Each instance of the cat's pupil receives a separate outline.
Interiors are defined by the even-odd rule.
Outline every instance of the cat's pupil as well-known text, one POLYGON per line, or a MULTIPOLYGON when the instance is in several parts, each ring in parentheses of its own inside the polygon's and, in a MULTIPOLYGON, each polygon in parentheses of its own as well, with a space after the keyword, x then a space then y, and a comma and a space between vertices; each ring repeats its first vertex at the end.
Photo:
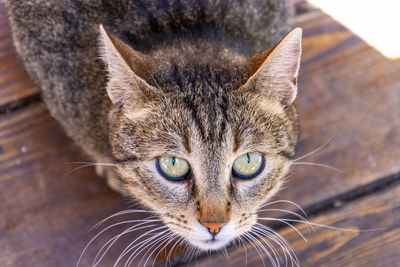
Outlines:
POLYGON ((248 164, 250 164, 250 158, 248 152, 246 155, 248 164))
POLYGON ((174 167, 176 159, 174 156, 172 159, 172 164, 174 167))

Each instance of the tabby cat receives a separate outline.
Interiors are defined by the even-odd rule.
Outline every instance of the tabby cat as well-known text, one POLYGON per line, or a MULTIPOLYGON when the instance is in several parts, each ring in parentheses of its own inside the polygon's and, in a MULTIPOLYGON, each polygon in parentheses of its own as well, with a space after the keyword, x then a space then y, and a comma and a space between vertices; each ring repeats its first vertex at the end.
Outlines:
POLYGON ((211 250, 222 248, 247 231, 256 223, 259 206, 276 193, 284 182, 293 158, 298 134, 294 104, 297 91, 297 80, 301 51, 301 29, 297 28, 289 32, 292 9, 290 1, 274 0, 227 0, 223 1, 191 0, 5 0, 11 24, 16 48, 28 72, 42 90, 42 96, 50 111, 73 140, 99 164, 97 172, 106 178, 112 188, 122 193, 132 196, 160 216, 169 229, 200 249, 211 250))

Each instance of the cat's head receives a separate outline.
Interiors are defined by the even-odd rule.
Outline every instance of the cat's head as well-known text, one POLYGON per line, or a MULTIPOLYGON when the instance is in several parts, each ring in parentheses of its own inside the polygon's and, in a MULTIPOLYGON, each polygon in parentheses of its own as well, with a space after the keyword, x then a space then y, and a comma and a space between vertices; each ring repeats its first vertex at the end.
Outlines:
POLYGON ((170 229, 201 249, 217 249, 227 244, 250 229, 257 221, 256 211, 262 203, 275 194, 284 182, 293 157, 298 133, 295 110, 293 104, 297 90, 297 79, 301 50, 301 29, 294 29, 276 47, 247 59, 224 60, 225 55, 213 60, 206 55, 185 60, 183 54, 156 55, 147 55, 134 50, 114 36, 106 33, 101 26, 102 55, 109 73, 107 92, 113 106, 109 116, 110 142, 119 174, 128 192, 137 199, 160 215, 164 222, 170 229))

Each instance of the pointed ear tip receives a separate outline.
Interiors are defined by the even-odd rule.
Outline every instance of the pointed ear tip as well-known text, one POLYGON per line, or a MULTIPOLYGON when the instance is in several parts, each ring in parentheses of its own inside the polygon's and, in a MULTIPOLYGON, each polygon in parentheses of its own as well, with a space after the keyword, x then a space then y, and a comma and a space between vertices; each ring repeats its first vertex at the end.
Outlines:
POLYGON ((101 24, 99 24, 99 30, 101 34, 107 33, 106 32, 103 25, 101 24))
POLYGON ((99 30, 100 38, 103 39, 106 37, 110 38, 110 36, 107 32, 102 24, 99 24, 99 30))
POLYGON ((293 36, 294 37, 300 38, 301 40, 302 34, 302 28, 298 27, 297 27, 293 29, 289 34, 293 36))

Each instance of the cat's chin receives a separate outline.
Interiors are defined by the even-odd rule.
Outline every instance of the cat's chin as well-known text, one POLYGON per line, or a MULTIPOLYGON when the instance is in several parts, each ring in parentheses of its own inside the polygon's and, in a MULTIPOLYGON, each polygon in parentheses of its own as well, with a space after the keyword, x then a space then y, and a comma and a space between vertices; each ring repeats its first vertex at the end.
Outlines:
POLYGON ((217 250, 223 247, 225 247, 233 240, 229 239, 221 239, 216 238, 215 240, 210 239, 206 240, 189 239, 188 241, 194 246, 200 249, 207 251, 217 250))

